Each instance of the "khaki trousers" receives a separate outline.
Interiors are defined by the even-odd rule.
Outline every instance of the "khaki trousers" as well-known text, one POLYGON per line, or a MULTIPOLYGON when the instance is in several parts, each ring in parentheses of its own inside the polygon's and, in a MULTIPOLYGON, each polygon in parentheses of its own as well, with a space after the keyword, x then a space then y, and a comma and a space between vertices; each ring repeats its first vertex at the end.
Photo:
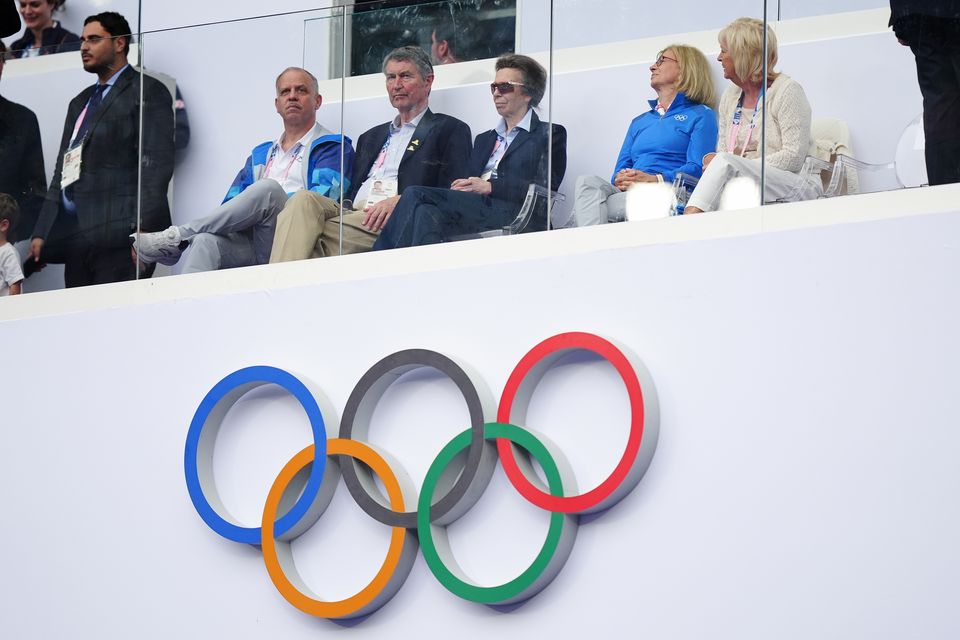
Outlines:
POLYGON ((277 219, 270 262, 274 263, 364 252, 371 249, 379 234, 364 228, 361 223, 364 216, 363 211, 345 211, 341 217, 338 202, 306 190, 298 192, 291 197, 277 219), (341 251, 340 240, 341 227, 343 236, 341 251))

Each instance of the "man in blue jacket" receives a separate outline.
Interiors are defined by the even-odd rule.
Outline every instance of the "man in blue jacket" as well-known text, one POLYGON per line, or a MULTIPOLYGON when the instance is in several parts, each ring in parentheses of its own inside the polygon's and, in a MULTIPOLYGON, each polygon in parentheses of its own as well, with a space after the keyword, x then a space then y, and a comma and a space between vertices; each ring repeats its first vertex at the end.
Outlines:
POLYGON ((351 175, 354 153, 350 139, 330 132, 316 122, 316 113, 322 102, 316 78, 304 69, 292 67, 282 71, 276 82, 277 95, 275 104, 284 124, 283 132, 276 141, 265 142, 255 147, 228 191, 223 203, 208 216, 155 233, 133 234, 134 246, 144 263, 176 264, 187 245, 192 247, 181 270, 185 273, 263 264, 269 261, 277 217, 293 194, 304 189, 335 200, 339 199, 341 191, 350 188, 341 175, 351 175))

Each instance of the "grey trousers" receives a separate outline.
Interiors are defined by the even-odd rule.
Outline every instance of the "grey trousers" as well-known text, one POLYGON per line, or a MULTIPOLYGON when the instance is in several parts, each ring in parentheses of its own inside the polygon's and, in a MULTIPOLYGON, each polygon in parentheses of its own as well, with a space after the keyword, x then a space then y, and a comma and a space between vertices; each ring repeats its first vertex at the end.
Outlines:
POLYGON ((573 215, 577 227, 623 221, 626 213, 626 193, 622 192, 608 181, 597 176, 580 176, 577 180, 575 191, 575 201, 573 215))
POLYGON ((209 215, 179 226, 181 237, 191 243, 181 272, 188 273, 262 264, 266 264, 269 260, 277 217, 289 198, 279 183, 271 179, 260 179, 235 197, 219 206, 209 215))

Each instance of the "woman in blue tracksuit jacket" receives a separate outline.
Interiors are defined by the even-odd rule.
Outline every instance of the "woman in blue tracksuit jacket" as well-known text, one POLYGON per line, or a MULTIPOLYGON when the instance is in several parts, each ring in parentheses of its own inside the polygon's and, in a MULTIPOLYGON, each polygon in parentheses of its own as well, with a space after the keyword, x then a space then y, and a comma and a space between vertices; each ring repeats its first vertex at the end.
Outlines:
POLYGON ((702 173, 702 158, 715 150, 718 132, 716 114, 712 107, 715 103, 715 89, 707 60, 702 52, 691 46, 675 44, 664 49, 651 66, 651 87, 657 91, 657 99, 649 101, 651 109, 631 121, 610 181, 596 176, 582 176, 577 180, 574 217, 578 226, 624 220, 626 205, 626 190, 636 182, 663 182, 672 183, 677 173, 687 173, 698 179, 702 173))

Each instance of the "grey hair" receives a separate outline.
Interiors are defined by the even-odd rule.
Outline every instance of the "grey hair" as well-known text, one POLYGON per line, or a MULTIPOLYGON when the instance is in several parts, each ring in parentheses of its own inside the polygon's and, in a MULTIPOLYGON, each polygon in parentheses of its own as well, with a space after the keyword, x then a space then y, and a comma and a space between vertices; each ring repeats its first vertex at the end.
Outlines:
POLYGON ((403 46, 393 50, 385 56, 382 66, 382 70, 385 74, 388 62, 393 61, 401 62, 406 61, 412 62, 416 67, 421 76, 425 78, 434 74, 433 66, 429 56, 422 48, 415 46, 403 46))

